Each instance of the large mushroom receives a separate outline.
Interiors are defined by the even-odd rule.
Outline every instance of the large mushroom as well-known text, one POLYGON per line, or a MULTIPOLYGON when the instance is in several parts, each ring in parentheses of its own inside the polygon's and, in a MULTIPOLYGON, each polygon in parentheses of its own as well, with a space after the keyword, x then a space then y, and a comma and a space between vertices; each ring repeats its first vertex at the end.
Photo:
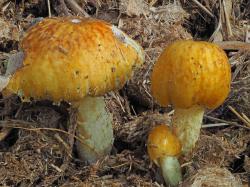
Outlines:
POLYGON ((150 159, 158 166, 161 168, 162 174, 164 179, 166 183, 172 186, 174 186, 178 185, 182 178, 181 172, 181 168, 178 159, 179 154, 180 156, 181 150, 181 144, 179 140, 176 136, 167 125, 161 124, 163 125, 159 125, 152 129, 149 133, 147 144, 147 148, 150 159))
MULTIPOLYGON (((65 101, 70 102, 73 106, 78 108, 77 120, 78 126, 77 133, 83 139, 84 143, 77 142, 77 146, 80 157, 91 163, 110 152, 113 142, 112 118, 106 109, 103 95, 111 90, 120 89, 131 76, 134 69, 143 63, 144 55, 142 48, 118 28, 103 21, 78 17, 62 17, 58 18, 47 18, 30 28, 24 37, 21 43, 21 47, 24 53, 24 57, 19 59, 11 67, 18 70, 1 77, 1 87, 4 88, 3 93, 16 93, 24 100, 29 101, 31 97, 36 100, 50 99, 55 102, 65 101)), ((12 60, 9 64, 13 64, 12 60)))
POLYGON ((230 91, 231 71, 227 56, 224 51, 214 44, 206 42, 186 40, 187 41, 177 41, 167 47, 160 56, 153 69, 151 87, 153 97, 158 101, 160 105, 165 106, 172 104, 175 110, 172 122, 173 129, 179 138, 182 144, 182 152, 186 155, 190 153, 199 137, 203 115, 206 108, 213 109, 222 104, 230 91))

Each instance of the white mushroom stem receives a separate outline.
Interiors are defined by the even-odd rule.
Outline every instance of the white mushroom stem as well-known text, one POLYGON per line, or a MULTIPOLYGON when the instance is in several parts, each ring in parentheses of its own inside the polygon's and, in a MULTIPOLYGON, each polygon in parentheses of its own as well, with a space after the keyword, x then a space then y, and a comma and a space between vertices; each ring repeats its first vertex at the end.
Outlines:
POLYGON ((167 185, 168 183, 171 186, 177 186, 182 179, 181 168, 179 162, 177 158, 173 156, 166 156, 160 159, 160 165, 162 173, 162 175, 167 185))
POLYGON ((174 117, 173 115, 172 125, 174 129, 174 131, 181 142, 182 144, 182 152, 184 155, 188 155, 192 150, 194 148, 197 141, 199 137, 203 117, 205 109, 202 107, 197 105, 190 108, 186 109, 175 108, 174 117))
POLYGON ((113 137, 112 119, 109 113, 106 108, 105 102, 103 97, 85 97, 82 101, 78 103, 77 126, 77 134, 84 142, 77 141, 76 144, 78 152, 80 158, 88 162, 88 163, 92 163, 103 157, 110 153, 113 143, 114 138, 113 137))

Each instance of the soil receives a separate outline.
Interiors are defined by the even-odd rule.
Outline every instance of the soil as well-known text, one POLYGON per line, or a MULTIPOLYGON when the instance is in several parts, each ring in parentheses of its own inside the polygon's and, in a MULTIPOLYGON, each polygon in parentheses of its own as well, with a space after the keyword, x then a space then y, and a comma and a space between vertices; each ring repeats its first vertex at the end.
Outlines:
POLYGON ((69 136, 75 133, 75 110, 67 103, 54 104, 50 101, 34 101, 27 103, 23 102, 15 95, 0 98, 0 186, 13 186, 17 187, 36 186, 151 186, 159 187, 165 185, 158 167, 151 162, 147 154, 146 140, 149 130, 157 124, 170 123, 173 112, 172 107, 164 108, 160 107, 153 99, 150 92, 150 75, 154 64, 162 50, 172 42, 181 39, 188 39, 212 41, 222 45, 229 57, 233 76, 230 95, 223 105, 213 111, 207 111, 204 117, 201 135, 195 149, 190 157, 181 159, 183 175, 183 181, 179 186, 233 186, 248 186, 250 182, 250 119, 250 48, 248 43, 250 34, 250 0, 208 0, 199 0, 200 6, 196 1, 132 0, 78 0, 74 1, 62 0, 1 0, 0 5, 0 73, 5 72, 9 56, 19 50, 19 43, 26 30, 40 20, 41 17, 79 15, 102 19, 117 26, 138 42, 144 49, 146 53, 146 59, 142 68, 135 72, 133 77, 123 89, 109 93, 105 97, 107 107, 113 116, 113 125, 115 140, 111 154, 93 164, 89 165, 79 159, 75 147, 75 136, 69 136), (238 46, 237 41, 242 43, 238 46))

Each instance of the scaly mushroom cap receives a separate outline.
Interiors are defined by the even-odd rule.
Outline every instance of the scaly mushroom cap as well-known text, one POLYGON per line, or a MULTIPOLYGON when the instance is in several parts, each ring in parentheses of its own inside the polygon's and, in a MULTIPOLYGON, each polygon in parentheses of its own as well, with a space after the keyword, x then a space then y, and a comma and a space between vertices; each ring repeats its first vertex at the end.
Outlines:
POLYGON ((23 63, 23 67, 17 70, 12 77, 9 83, 5 89, 5 93, 17 93, 24 99, 50 99, 54 101, 77 101, 87 95, 92 96, 97 96, 112 90, 121 88, 130 77, 134 68, 143 63, 144 58, 142 48, 119 29, 103 21, 76 17, 47 18, 35 25, 27 32, 22 41, 21 46, 25 55, 23 63))
POLYGON ((150 159, 154 161, 158 166, 159 164, 159 159, 164 157, 165 156, 178 156, 181 152, 181 144, 177 137, 176 137, 166 125, 158 125, 150 131, 148 138, 147 148, 150 159))
POLYGON ((158 101, 160 105, 165 106, 171 104, 175 107, 184 108, 188 108, 194 105, 200 105, 212 109, 218 107, 225 99, 230 91, 231 73, 230 66, 225 52, 216 45, 211 43, 198 41, 192 41, 189 40, 185 41, 178 41, 172 44, 165 49, 159 58, 154 67, 152 75, 152 84, 151 88, 153 97, 158 101))

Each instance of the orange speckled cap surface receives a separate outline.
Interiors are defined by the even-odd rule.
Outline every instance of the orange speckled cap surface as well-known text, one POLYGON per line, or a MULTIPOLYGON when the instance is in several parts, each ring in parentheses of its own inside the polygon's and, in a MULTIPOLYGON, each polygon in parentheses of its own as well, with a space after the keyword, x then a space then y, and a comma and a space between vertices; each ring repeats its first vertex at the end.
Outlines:
POLYGON ((147 148, 150 159, 154 161, 157 165, 159 165, 158 160, 159 159, 162 157, 167 156, 177 156, 180 154, 181 150, 181 144, 177 137, 172 133, 168 126, 164 125, 158 125, 150 131, 148 138, 147 148))
POLYGON ((211 43, 205 42, 187 40, 185 41, 178 41, 172 44, 165 49, 159 58, 153 69, 151 86, 152 94, 157 101, 163 106, 171 104, 175 107, 184 108, 188 108, 194 105, 200 105, 211 109, 217 107, 224 102, 225 98, 227 97, 230 90, 231 75, 231 71, 229 62, 225 52, 216 45, 211 43))
POLYGON ((25 54, 23 65, 12 77, 8 85, 5 89, 6 92, 17 93, 25 99, 33 98, 36 99, 50 99, 54 101, 77 101, 87 95, 94 96, 101 95, 112 90, 121 88, 130 77, 134 68, 143 63, 143 52, 140 46, 121 31, 115 27, 103 21, 96 20, 77 17, 64 17, 60 18, 47 18, 32 27, 25 35, 22 41, 21 46, 25 54))

